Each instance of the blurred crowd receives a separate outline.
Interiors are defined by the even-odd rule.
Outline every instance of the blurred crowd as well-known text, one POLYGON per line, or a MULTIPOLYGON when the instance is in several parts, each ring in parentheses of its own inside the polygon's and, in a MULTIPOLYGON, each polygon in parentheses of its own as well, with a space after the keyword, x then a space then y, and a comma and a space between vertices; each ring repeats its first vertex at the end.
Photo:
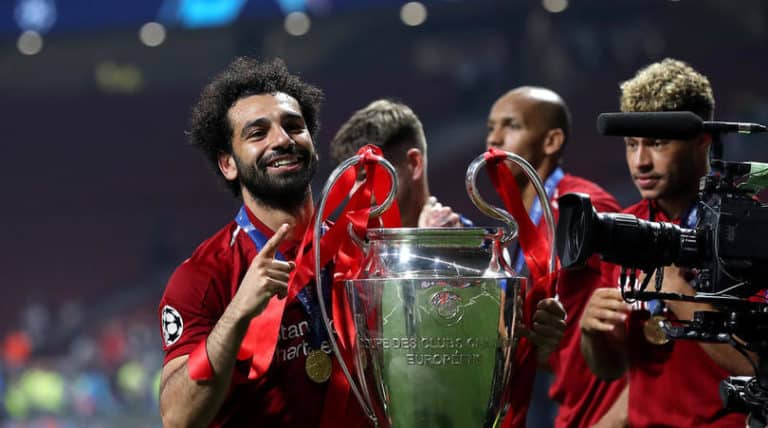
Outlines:
POLYGON ((2 369, 0 373, 0 392, 3 404, 0 413, 1 425, 9 428, 34 427, 57 428, 80 427, 159 427, 158 406, 158 391, 162 356, 153 302, 147 302, 138 309, 128 309, 106 315, 92 314, 83 301, 71 301, 53 305, 34 303, 24 307, 18 327, 6 333, 2 340, 2 369))

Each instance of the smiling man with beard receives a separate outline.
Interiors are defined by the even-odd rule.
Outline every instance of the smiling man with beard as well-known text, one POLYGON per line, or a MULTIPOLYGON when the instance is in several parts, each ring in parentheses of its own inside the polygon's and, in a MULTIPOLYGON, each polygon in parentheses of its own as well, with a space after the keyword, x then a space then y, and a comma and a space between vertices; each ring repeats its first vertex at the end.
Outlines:
MULTIPOLYGON (((306 427, 319 426, 328 421, 327 404, 349 398, 328 385, 331 372, 330 348, 317 315, 317 299, 310 284, 294 299, 283 304, 290 274, 295 267, 296 248, 313 215, 313 202, 309 184, 317 168, 317 156, 312 137, 318 130, 317 114, 323 95, 319 89, 290 74, 281 60, 262 63, 246 58, 238 58, 205 88, 191 114, 191 144, 201 149, 229 188, 243 200, 243 205, 232 221, 196 249, 192 256, 180 265, 170 279, 158 308, 165 355, 160 388, 160 409, 164 426, 259 426, 306 427), (267 369, 259 371, 253 362, 266 348, 268 361, 267 369), (280 325, 274 334, 260 327, 271 320, 280 325), (282 317, 275 307, 284 307, 282 317)), ((345 426, 365 425, 354 405, 347 414, 333 416, 345 419, 345 426)))

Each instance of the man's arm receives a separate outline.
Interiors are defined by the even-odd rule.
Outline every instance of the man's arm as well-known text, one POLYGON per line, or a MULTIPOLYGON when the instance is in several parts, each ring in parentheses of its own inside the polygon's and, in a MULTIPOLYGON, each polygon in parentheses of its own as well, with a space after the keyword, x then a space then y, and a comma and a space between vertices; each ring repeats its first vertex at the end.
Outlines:
POLYGON ((283 225, 265 245, 251 263, 236 294, 206 339, 207 356, 213 370, 213 378, 206 381, 196 381, 190 378, 187 355, 175 358, 164 365, 161 376, 160 399, 161 418, 165 427, 183 427, 206 426, 210 423, 218 412, 226 396, 231 380, 237 353, 252 318, 260 314, 274 295, 284 299, 287 293, 287 285, 290 273, 294 266, 294 262, 286 262, 274 259, 278 245, 288 233, 288 225, 283 225))
POLYGON ((594 291, 585 308, 580 323, 581 335, 580 348, 589 368, 598 377, 604 380, 612 380, 624 375, 628 367, 628 360, 626 346, 626 338, 625 323, 630 307, 622 299, 620 291, 614 288, 599 288, 594 291))
POLYGON ((179 356, 165 364, 162 371, 160 390, 160 410, 164 427, 180 427, 207 426, 217 413, 225 398, 231 379, 237 352, 247 329, 248 323, 244 318, 235 314, 236 310, 230 305, 209 335, 206 341, 206 351, 214 373, 213 378, 208 381, 198 382, 190 378, 187 363, 189 355, 179 356))
MULTIPOLYGON (((733 375, 744 376, 754 376, 753 368, 745 356, 740 353, 730 344, 719 344, 704 342, 699 342, 700 346, 715 363, 733 375)), ((664 279, 662 287, 662 291, 689 295, 694 295, 695 291, 686 280, 678 267, 669 266, 664 268, 664 279)), ((679 320, 691 320, 697 311, 717 311, 709 304, 669 300, 664 302, 679 320)), ((755 362, 756 354, 748 353, 755 362)))
POLYGON ((609 409, 603 416, 592 428, 621 428, 628 427, 628 401, 629 387, 627 384, 624 388, 617 399, 609 409))

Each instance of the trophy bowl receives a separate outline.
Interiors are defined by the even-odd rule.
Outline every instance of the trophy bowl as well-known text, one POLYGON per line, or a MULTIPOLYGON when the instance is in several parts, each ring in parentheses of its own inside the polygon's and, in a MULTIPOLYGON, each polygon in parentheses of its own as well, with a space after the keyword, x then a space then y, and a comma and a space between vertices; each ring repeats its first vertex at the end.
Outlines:
POLYGON ((366 256, 358 279, 346 281, 346 288, 357 336, 353 348, 355 359, 352 374, 368 407, 375 415, 375 424, 384 427, 490 427, 499 425, 505 413, 503 395, 515 364, 512 359, 517 341, 514 327, 519 321, 526 278, 518 277, 503 259, 504 229, 468 228, 390 228, 368 230, 365 242, 358 242, 366 256))

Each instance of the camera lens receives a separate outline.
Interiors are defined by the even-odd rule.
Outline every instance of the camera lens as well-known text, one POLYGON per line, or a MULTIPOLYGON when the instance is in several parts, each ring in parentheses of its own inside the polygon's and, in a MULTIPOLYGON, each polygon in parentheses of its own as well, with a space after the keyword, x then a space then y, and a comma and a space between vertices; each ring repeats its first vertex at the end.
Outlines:
POLYGON ((641 220, 632 215, 616 213, 596 213, 588 195, 572 193, 559 197, 560 216, 557 233, 557 248, 563 268, 583 266, 587 259, 595 252, 601 255, 603 260, 624 266, 648 270, 660 266, 673 264, 684 265, 691 259, 690 254, 695 254, 697 246, 697 239, 694 231, 681 228, 674 224, 641 220))

